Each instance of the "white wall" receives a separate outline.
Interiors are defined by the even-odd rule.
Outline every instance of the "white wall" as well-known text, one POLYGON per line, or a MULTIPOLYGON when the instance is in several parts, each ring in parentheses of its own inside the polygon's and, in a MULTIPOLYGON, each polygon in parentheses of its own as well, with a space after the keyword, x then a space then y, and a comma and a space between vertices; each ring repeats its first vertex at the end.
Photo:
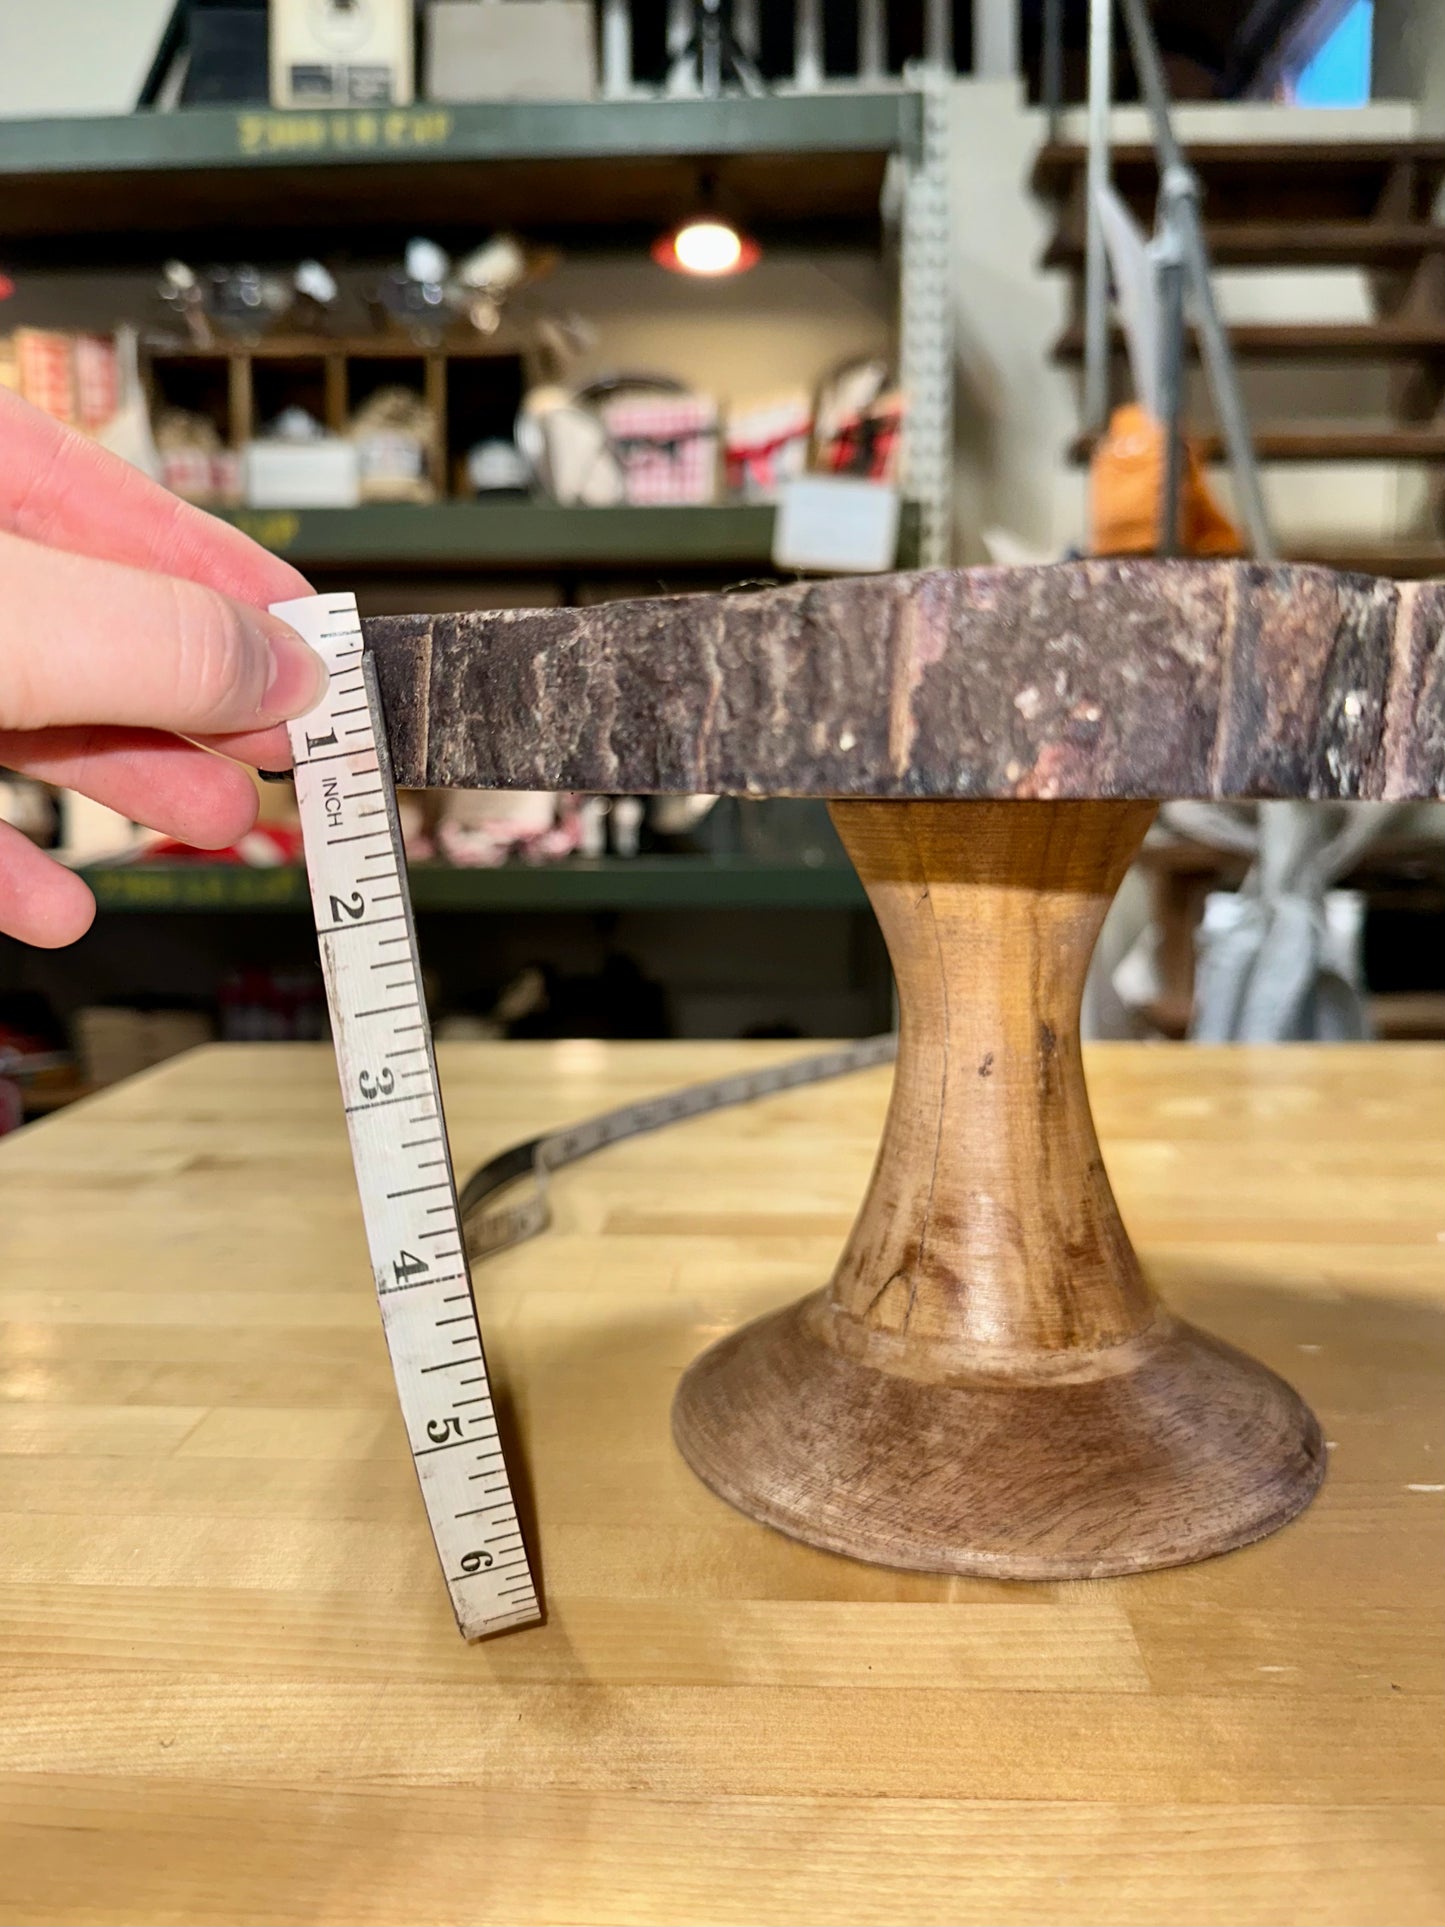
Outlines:
POLYGON ((1010 80, 960 81, 954 93, 952 206, 955 229, 953 285, 957 319, 956 476, 956 542, 959 561, 986 560, 982 531, 1001 526, 1025 545, 1051 555, 1082 532, 1060 503, 1063 451, 1078 428, 1074 378, 1050 363, 1049 351, 1066 318, 1066 277, 1040 273, 1039 261, 1052 227, 1049 212, 1029 191, 1029 176, 1043 133, 1042 114, 1024 107, 1018 82, 1010 80))
POLYGON ((172 9, 173 0, 0 0, 0 118, 101 114, 131 110, 172 9))
POLYGON ((1445 132, 1445 7, 1440 0, 1374 0, 1372 89, 1377 96, 1409 99, 1418 103, 1420 132, 1433 136, 1445 132))

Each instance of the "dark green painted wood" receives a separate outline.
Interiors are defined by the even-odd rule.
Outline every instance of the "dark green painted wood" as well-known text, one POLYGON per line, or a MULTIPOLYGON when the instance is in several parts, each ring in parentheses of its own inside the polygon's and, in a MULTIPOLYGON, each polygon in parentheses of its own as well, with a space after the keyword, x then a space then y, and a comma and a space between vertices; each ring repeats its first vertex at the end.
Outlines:
MULTIPOLYGON (((226 516, 254 539, 304 568, 356 565, 371 571, 427 565, 498 572, 526 569, 623 571, 645 566, 769 568, 774 516, 772 507, 735 504, 665 507, 567 508, 541 503, 507 501, 494 503, 448 502, 425 506, 371 505, 354 509, 233 511, 226 516)), ((910 566, 917 555, 917 505, 905 504, 900 537, 900 566, 910 566)))
MULTIPOLYGON (((547 866, 512 866, 491 870, 463 870, 440 865, 412 865, 409 874, 414 907, 420 912, 608 911, 686 909, 848 909, 864 907, 866 898, 853 870, 842 862, 812 866, 766 863, 746 858, 654 856, 634 859, 573 859, 547 866)), ((98 868, 84 872, 103 912, 301 912, 309 907, 304 871, 294 866, 271 869, 199 863, 98 868)))
POLYGON ((507 102, 381 109, 279 110, 261 106, 140 113, 114 117, 0 121, 0 180, 80 172, 155 172, 296 165, 299 161, 361 166, 387 161, 717 156, 755 152, 885 152, 917 145, 919 96, 901 93, 611 102, 507 102))

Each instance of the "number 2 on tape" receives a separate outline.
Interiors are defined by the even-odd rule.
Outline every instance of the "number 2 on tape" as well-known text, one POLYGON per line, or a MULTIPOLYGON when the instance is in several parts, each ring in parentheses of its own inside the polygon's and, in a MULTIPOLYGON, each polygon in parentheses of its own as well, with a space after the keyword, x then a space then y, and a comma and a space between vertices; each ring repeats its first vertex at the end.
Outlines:
POLYGON ((272 605, 320 653, 330 673, 323 702, 289 728, 307 867, 347 1124, 378 1299, 408 1440, 459 1629, 470 1639, 535 1622, 541 1614, 505 1465, 471 1286, 422 983, 390 763, 374 665, 366 654, 354 596, 337 594, 272 605))

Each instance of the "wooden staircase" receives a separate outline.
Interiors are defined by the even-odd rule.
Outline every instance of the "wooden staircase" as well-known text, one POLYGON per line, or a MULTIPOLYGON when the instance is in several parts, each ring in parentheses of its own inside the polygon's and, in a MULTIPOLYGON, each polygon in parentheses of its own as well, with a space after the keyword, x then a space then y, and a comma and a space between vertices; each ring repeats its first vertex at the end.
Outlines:
MULTIPOLYGON (((1369 319, 1250 321, 1231 326, 1230 336, 1243 377, 1257 387, 1256 365, 1384 369, 1385 419, 1299 415, 1282 419, 1254 406, 1256 447, 1262 464, 1403 463, 1423 465, 1429 478, 1420 524, 1394 539, 1294 538, 1282 531, 1281 544, 1291 556, 1374 573, 1409 575, 1445 574, 1445 224, 1433 217, 1445 177, 1445 140, 1393 139, 1337 142, 1239 142, 1189 145, 1188 158, 1200 177, 1205 231, 1216 267, 1274 273, 1315 268, 1357 268, 1366 279, 1373 313, 1369 319)), ((1042 264, 1072 277, 1072 318, 1054 346, 1056 362, 1082 365, 1086 149, 1080 144, 1051 144, 1040 150, 1033 172, 1034 190, 1054 205, 1057 223, 1042 264)), ((1146 231, 1151 228, 1159 177, 1150 145, 1126 145, 1113 150, 1114 185, 1146 231)), ((1191 409, 1189 425, 1216 459, 1220 438, 1207 417, 1191 409)), ((1090 439, 1080 436, 1070 451, 1073 461, 1087 461, 1090 439)), ((1115 330, 1116 355, 1123 356, 1122 332, 1115 330)))

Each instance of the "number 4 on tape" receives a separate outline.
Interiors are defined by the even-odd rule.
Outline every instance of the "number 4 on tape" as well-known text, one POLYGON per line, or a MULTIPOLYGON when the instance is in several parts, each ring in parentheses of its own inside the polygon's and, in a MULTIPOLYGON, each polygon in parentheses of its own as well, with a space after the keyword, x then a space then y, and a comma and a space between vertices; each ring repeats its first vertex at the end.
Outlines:
POLYGON ((470 1639, 535 1622, 541 1614, 504 1461, 471 1285, 421 977, 387 742, 373 662, 366 654, 354 596, 328 595, 277 603, 272 608, 316 649, 329 669, 327 694, 315 710, 289 726, 307 867, 350 1141, 377 1293, 401 1407, 425 1505, 460 1631, 470 1639))

